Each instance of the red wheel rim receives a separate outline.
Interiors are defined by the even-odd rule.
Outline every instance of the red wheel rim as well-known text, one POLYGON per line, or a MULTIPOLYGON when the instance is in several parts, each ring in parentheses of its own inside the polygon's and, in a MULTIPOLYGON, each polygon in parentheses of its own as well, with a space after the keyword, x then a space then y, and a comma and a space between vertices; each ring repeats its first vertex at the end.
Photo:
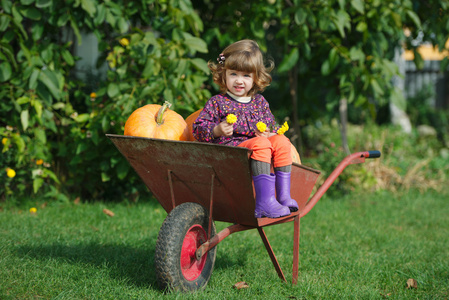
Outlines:
POLYGON ((191 281, 195 280, 201 273, 205 265, 207 254, 203 255, 201 259, 197 261, 195 253, 198 247, 207 240, 207 235, 205 231, 202 226, 198 225, 193 225, 187 232, 184 238, 182 247, 181 252, 181 257, 180 261, 182 273, 186 280, 191 281))

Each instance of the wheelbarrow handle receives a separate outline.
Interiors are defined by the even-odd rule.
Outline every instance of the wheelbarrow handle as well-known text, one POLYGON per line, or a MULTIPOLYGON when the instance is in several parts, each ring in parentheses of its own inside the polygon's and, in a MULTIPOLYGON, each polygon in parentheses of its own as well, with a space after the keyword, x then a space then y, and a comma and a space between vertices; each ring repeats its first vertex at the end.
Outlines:
POLYGON ((367 158, 379 158, 381 156, 381 152, 377 150, 373 150, 369 151, 366 152, 368 152, 368 156, 365 157, 367 158))
POLYGON ((304 209, 301 213, 301 217, 304 217, 313 207, 323 195, 345 168, 350 164, 356 164, 365 162, 365 158, 378 158, 381 156, 381 152, 377 150, 372 150, 370 151, 356 152, 345 157, 324 182, 318 189, 315 193, 307 203, 304 209))

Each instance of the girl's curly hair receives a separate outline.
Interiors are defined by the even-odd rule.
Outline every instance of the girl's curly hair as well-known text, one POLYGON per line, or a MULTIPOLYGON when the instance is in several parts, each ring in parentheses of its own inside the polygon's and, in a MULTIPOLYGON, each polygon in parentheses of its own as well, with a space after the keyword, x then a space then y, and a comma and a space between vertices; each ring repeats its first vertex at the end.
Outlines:
POLYGON ((240 41, 233 43, 223 50, 222 54, 225 60, 221 59, 218 64, 209 60, 208 66, 212 73, 213 79, 216 84, 219 85, 221 92, 225 93, 227 92, 226 81, 226 70, 228 69, 243 72, 254 73, 254 85, 247 95, 252 96, 258 92, 262 92, 266 87, 270 85, 272 78, 269 73, 274 67, 274 63, 271 59, 266 61, 267 65, 265 65, 264 59, 261 51, 257 43, 252 40, 240 40, 240 41))

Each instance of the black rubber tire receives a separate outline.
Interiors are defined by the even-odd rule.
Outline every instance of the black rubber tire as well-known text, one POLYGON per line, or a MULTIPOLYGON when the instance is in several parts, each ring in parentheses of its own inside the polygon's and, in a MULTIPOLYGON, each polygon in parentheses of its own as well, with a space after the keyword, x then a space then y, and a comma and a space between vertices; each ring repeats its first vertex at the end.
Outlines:
MULTIPOLYGON (((204 230, 207 238, 209 224, 209 215, 207 210, 199 204, 193 203, 184 203, 174 208, 166 218, 160 229, 156 245, 155 254, 155 260, 156 276, 159 287, 163 290, 172 291, 170 290, 184 292, 197 290, 205 288, 212 274, 216 256, 216 246, 208 252, 202 269, 198 277, 193 280, 188 280, 183 274, 181 266, 181 251, 183 246, 183 242, 189 229, 193 227, 198 228, 199 224, 204 230)), ((215 225, 212 221, 211 237, 215 235, 215 225)))

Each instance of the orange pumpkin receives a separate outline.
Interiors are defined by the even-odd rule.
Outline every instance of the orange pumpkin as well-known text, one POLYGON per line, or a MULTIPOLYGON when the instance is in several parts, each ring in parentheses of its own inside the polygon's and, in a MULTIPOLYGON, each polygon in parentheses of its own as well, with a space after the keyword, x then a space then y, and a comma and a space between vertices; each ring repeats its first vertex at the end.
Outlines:
POLYGON ((199 109, 187 117, 185 120, 187 124, 188 128, 188 141, 196 141, 195 137, 194 139, 192 132, 193 130, 193 124, 202 110, 203 109, 199 109))
POLYGON ((300 156, 297 150, 291 142, 291 153, 292 161, 296 163, 301 164, 300 156))
POLYGON ((173 140, 178 140, 185 141, 188 137, 188 127, 182 116, 168 108, 172 105, 169 102, 165 102, 162 106, 157 104, 149 104, 135 110, 130 116, 126 122, 125 125, 124 135, 173 140))

